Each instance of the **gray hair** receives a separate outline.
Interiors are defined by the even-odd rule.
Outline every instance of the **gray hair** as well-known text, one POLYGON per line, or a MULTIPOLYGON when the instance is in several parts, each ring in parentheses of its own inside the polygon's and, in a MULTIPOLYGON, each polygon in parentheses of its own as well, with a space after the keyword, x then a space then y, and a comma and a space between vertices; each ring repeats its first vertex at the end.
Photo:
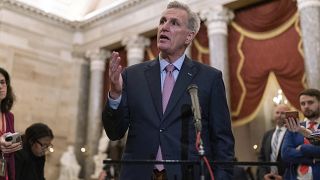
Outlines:
POLYGON ((167 9, 178 8, 176 9, 181 9, 186 11, 188 16, 188 29, 195 32, 197 34, 200 28, 200 19, 198 15, 189 8, 189 6, 183 3, 176 1, 172 1, 167 5, 167 9))

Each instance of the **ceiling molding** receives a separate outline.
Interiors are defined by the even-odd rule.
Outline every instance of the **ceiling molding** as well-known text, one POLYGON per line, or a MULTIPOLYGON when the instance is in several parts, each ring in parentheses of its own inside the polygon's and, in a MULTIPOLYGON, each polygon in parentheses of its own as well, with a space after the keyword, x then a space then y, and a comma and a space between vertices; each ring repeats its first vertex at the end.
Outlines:
POLYGON ((46 12, 42 10, 16 0, 0 0, 0 9, 4 9, 5 8, 10 9, 16 11, 18 11, 22 13, 26 13, 28 15, 40 18, 45 20, 48 21, 48 20, 52 22, 53 23, 57 24, 71 28, 75 28, 76 26, 76 22, 70 21, 66 19, 56 15, 49 13, 46 12))
POLYGON ((107 17, 121 12, 136 6, 142 3, 142 2, 149 1, 153 1, 151 0, 129 0, 131 1, 127 1, 113 8, 109 9, 108 10, 94 16, 93 17, 86 20, 80 21, 78 23, 79 28, 83 28, 83 27, 98 21, 107 17))
POLYGON ((18 12, 24 13, 28 15, 33 16, 54 24, 61 25, 62 27, 74 29, 83 29, 93 23, 103 19, 111 15, 115 15, 116 14, 124 11, 142 3, 142 2, 149 1, 154 1, 152 0, 133 0, 127 1, 113 8, 109 9, 94 16, 88 19, 81 21, 71 21, 65 18, 55 15, 51 13, 48 13, 42 10, 19 1, 13 0, 0 0, 0 9, 4 9, 5 8, 10 9, 14 11, 20 11, 18 12))

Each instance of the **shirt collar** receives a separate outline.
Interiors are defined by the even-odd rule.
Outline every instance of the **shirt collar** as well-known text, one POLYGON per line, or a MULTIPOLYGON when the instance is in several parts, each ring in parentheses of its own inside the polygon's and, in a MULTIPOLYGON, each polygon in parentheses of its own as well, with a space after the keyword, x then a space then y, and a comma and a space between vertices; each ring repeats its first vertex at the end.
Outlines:
MULTIPOLYGON (((309 119, 305 118, 304 121, 306 123, 306 127, 308 127, 308 126, 311 121, 309 119)), ((317 122, 315 123, 320 124, 320 117, 314 121, 317 122)))
MULTIPOLYGON (((181 57, 180 57, 175 61, 173 62, 175 63, 172 63, 179 72, 181 68, 183 63, 186 56, 184 53, 181 57)), ((162 72, 168 64, 170 64, 169 62, 164 59, 159 55, 159 59, 161 71, 162 72)))
POLYGON ((276 128, 276 130, 281 129, 281 131, 285 131, 287 128, 284 126, 281 127, 277 125, 276 128))

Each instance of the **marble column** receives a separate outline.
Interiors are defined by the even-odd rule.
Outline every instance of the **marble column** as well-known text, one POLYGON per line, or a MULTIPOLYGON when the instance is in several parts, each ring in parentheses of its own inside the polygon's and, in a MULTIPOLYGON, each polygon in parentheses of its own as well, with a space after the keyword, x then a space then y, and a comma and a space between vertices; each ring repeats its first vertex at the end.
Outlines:
POLYGON ((85 174, 85 179, 89 179, 90 175, 93 173, 94 167, 93 157, 97 152, 98 148, 98 144, 101 134, 102 125, 101 124, 101 116, 103 104, 103 93, 104 75, 106 64, 106 57, 110 56, 110 52, 100 49, 96 49, 91 51, 87 51, 86 55, 90 61, 90 75, 89 98, 89 107, 87 123, 86 151, 85 174))
POLYGON ((300 23, 302 32, 303 44, 304 55, 306 75, 308 84, 308 87, 320 89, 320 0, 297 0, 297 4, 299 12, 300 18, 300 23))
POLYGON ((226 89, 226 93, 229 106, 230 104, 230 94, 229 75, 228 52, 228 37, 227 39, 228 31, 228 24, 234 16, 232 12, 220 5, 216 6, 210 7, 201 11, 200 14, 201 19, 205 20, 207 28, 208 36, 209 40, 210 58, 210 65, 222 71, 225 85, 226 89))
POLYGON ((128 66, 129 66, 143 62, 145 50, 145 47, 150 45, 150 40, 144 37, 136 35, 132 35, 134 36, 127 37, 122 40, 122 45, 126 45, 127 55, 128 66))
MULTIPOLYGON (((75 128, 76 128, 75 132, 74 143, 75 153, 80 166, 84 167, 84 165, 86 161, 84 154, 82 153, 80 149, 85 146, 86 141, 87 133, 86 135, 87 129, 87 124, 88 106, 88 102, 89 86, 88 88, 90 73, 90 66, 89 62, 85 59, 85 54, 83 53, 76 53, 73 55, 76 63, 78 64, 79 68, 79 80, 78 90, 80 95, 79 97, 78 104, 78 108, 77 121, 75 124, 75 128)), ((80 172, 80 177, 84 177, 84 170, 83 168, 80 172)))
POLYGON ((193 44, 191 44, 186 48, 185 53, 190 59, 191 57, 191 45, 193 44))

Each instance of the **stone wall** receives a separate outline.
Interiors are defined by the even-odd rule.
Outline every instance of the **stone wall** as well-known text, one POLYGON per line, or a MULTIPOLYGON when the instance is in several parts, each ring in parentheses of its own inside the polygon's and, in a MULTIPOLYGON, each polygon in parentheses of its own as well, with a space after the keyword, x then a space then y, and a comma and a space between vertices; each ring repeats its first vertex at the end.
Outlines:
MULTIPOLYGON (((16 97, 16 101, 12 111, 15 116, 15 127, 16 131, 23 132, 31 124, 37 122, 42 122, 48 124, 53 130, 55 137, 53 142, 55 151, 48 154, 46 168, 46 175, 47 179, 51 180, 57 179, 59 171, 59 161, 61 154, 65 151, 68 144, 73 144, 76 139, 76 134, 77 120, 79 117, 80 95, 83 91, 80 86, 84 84, 80 80, 82 69, 87 63, 83 58, 75 58, 72 56, 73 50, 73 31, 69 26, 64 27, 42 19, 30 13, 8 8, 1 8, 0 47, 0 66, 6 69, 10 73, 12 80, 12 84, 16 97)), ((87 81, 87 78, 83 78, 82 81, 87 81)))

